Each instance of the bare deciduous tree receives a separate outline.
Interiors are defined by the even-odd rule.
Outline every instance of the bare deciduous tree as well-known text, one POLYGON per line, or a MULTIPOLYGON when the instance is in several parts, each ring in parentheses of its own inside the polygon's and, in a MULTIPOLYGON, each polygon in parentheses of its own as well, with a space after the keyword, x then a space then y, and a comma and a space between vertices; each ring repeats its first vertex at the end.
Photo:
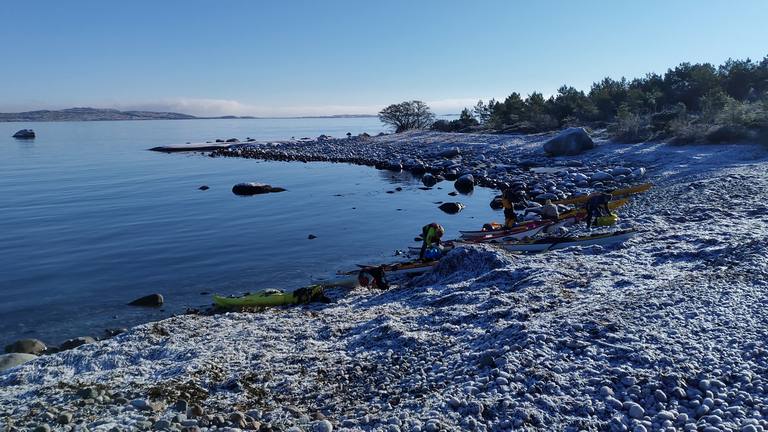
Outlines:
POLYGON ((406 130, 417 129, 427 129, 433 122, 435 117, 426 104, 421 101, 413 100, 391 105, 383 109, 379 114, 380 121, 395 128, 396 133, 402 132, 406 130))

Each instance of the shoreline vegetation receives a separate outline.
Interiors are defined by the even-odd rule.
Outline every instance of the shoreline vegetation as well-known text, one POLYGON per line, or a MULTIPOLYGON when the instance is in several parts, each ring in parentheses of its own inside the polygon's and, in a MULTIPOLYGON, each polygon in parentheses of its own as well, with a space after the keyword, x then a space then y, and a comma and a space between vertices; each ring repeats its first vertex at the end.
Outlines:
POLYGON ((564 85, 552 96, 546 99, 541 92, 534 92, 524 98, 520 93, 513 92, 503 101, 490 100, 487 104, 480 100, 473 108, 464 108, 458 120, 436 120, 431 125, 431 129, 445 132, 532 133, 550 131, 573 126, 587 126, 593 129, 607 128, 612 139, 618 142, 633 143, 655 140, 667 140, 676 144, 697 143, 718 143, 754 140, 768 143, 768 55, 760 61, 730 59, 718 66, 707 63, 683 63, 667 70, 664 74, 648 73, 644 77, 631 79, 615 79, 607 77, 593 84, 588 92, 564 85))

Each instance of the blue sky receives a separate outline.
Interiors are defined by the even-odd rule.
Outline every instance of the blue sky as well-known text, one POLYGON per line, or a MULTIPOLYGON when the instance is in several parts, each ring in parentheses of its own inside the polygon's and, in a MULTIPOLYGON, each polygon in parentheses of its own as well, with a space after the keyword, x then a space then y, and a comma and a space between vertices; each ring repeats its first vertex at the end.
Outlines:
POLYGON ((0 32, 0 83, 0 111, 87 106, 180 111, 200 115, 303 115, 376 112, 385 105, 409 99, 427 100, 437 113, 454 113, 479 99, 503 98, 514 90, 526 94, 537 89, 551 95, 563 83, 587 90, 592 82, 604 77, 636 77, 648 72, 661 72, 683 61, 720 63, 730 57, 759 59, 768 54, 768 3, 764 0, 724 1, 520 1, 273 1, 53 1, 6 2, 0 32))

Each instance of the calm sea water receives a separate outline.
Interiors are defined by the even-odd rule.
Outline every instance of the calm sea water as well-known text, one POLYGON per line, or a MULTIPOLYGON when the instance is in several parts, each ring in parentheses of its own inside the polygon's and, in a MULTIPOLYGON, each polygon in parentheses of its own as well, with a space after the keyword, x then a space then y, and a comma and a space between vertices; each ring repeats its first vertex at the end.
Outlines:
POLYGON ((207 157, 199 154, 164 154, 146 151, 149 147, 230 137, 268 139, 367 132, 373 134, 384 129, 375 117, 358 119, 280 119, 38 123, 0 123, 0 297, 0 344, 24 337, 35 337, 54 344, 70 337, 101 334, 106 328, 130 326, 210 304, 210 293, 233 294, 269 287, 293 289, 318 280, 333 278, 335 271, 352 267, 356 264, 395 261, 394 251, 409 246, 422 225, 431 221, 442 222, 451 238, 458 231, 501 216, 488 207, 493 191, 479 189, 471 196, 449 197, 453 185, 447 181, 430 191, 419 190, 419 179, 366 167, 324 163, 290 163, 207 157), (240 198, 231 193, 232 184, 246 181, 265 182, 289 189, 283 193, 240 198), (164 294, 167 303, 162 310, 130 307, 125 303, 154 291, 164 294), (460 215, 449 216, 437 209, 436 201, 457 201, 469 205, 460 215), (17 129, 33 127, 39 137, 29 141, 10 138, 17 129), (405 188, 401 193, 387 194, 397 186, 405 188), (197 190, 200 185, 210 185, 210 191, 197 190))

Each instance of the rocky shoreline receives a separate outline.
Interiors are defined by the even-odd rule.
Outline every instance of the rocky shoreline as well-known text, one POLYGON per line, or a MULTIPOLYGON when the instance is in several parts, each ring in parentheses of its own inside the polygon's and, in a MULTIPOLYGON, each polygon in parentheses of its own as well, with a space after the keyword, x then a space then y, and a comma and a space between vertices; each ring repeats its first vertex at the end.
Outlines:
MULTIPOLYGON (((427 154, 422 143, 439 141, 439 147, 457 147, 470 173, 504 183, 531 171, 498 166, 491 155, 528 160, 541 157, 541 163, 564 168, 525 182, 531 186, 582 174, 621 167, 646 172, 656 187, 622 210, 622 217, 644 232, 623 246, 614 248, 586 247, 528 256, 513 256, 489 246, 457 247, 429 274, 400 283, 390 291, 360 290, 332 292, 333 303, 254 312, 180 316, 139 326, 112 338, 40 358, 0 374, 0 428, 6 430, 119 431, 126 430, 401 431, 604 430, 617 431, 682 430, 750 432, 768 430, 768 355, 766 348, 768 281, 768 206, 768 151, 756 145, 675 147, 660 143, 618 145, 602 141, 577 165, 578 156, 553 159, 537 154, 548 137, 470 136, 419 133, 375 138, 370 153, 400 150, 399 157, 427 154)), ((562 187, 565 194, 597 187, 590 177, 587 186, 562 187)), ((454 163, 454 158, 420 156, 420 161, 454 163)), ((293 144, 280 144, 272 151, 290 156, 293 144)))
POLYGON ((556 158, 550 157, 545 150, 545 144, 556 137, 557 133, 530 135, 463 134, 419 131, 371 137, 366 135, 340 139, 322 136, 317 139, 263 143, 246 143, 209 152, 209 157, 233 157, 276 161, 349 163, 374 167, 378 169, 409 172, 416 176, 422 176, 425 185, 430 187, 443 180, 453 181, 470 174, 474 185, 499 189, 511 187, 531 200, 560 199, 589 192, 597 188, 613 189, 635 183, 645 175, 645 167, 636 163, 627 166, 620 158, 594 159, 592 153, 556 158))

